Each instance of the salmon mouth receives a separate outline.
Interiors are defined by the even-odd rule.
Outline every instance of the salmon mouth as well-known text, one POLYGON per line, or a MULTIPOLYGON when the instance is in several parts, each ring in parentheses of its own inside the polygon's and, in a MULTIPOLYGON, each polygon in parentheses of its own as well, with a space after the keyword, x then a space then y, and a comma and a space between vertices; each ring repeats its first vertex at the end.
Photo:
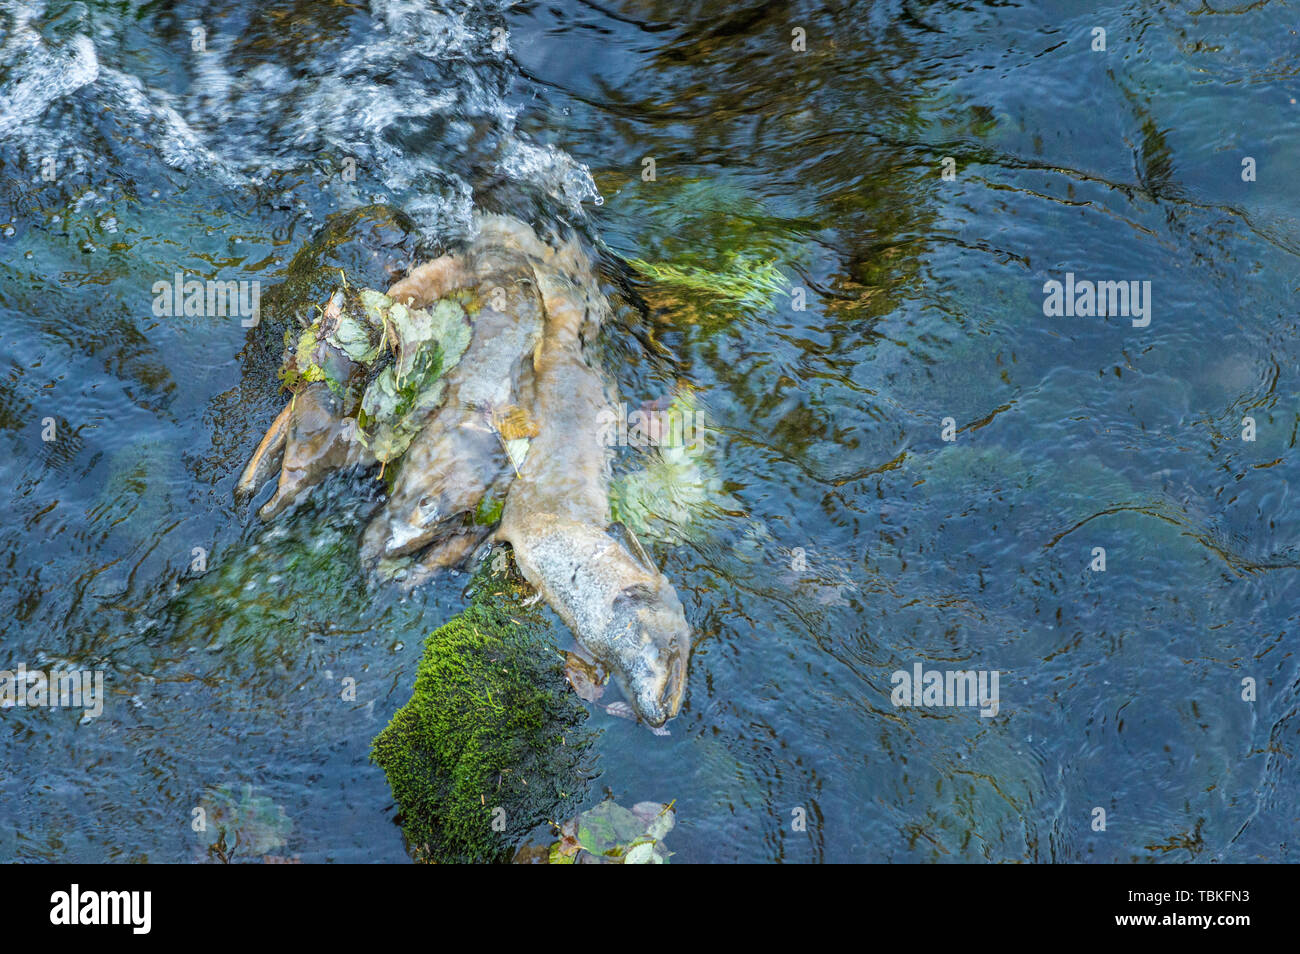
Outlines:
POLYGON ((679 714, 684 698, 687 682, 687 669, 689 650, 683 652, 676 636, 656 667, 660 678, 651 681, 644 678, 645 670, 641 670, 643 676, 639 683, 635 678, 624 684, 625 694, 632 703, 638 719, 656 730, 679 714))
POLYGON ((414 554, 427 546, 435 537, 434 529, 402 522, 392 521, 388 526, 384 542, 384 554, 391 557, 402 557, 414 554))
POLYGON ((416 556, 436 542, 439 535, 436 523, 427 528, 419 526, 404 520, 394 519, 381 510, 364 529, 360 544, 360 554, 364 567, 375 567, 382 560, 403 559, 416 556))

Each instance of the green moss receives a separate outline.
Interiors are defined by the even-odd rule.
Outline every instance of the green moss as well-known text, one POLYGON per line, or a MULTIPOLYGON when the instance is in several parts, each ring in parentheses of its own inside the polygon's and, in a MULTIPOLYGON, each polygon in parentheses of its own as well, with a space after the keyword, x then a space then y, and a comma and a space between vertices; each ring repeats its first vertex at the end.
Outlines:
POLYGON ((428 637, 411 699, 374 740, 371 758, 384 769, 399 809, 402 827, 412 854, 419 861, 446 863, 508 861, 518 843, 537 826, 564 813, 582 800, 587 780, 582 770, 590 737, 581 727, 588 713, 564 681, 559 654, 541 626, 521 613, 504 585, 490 580, 486 569, 479 577, 478 591, 467 609, 428 637))

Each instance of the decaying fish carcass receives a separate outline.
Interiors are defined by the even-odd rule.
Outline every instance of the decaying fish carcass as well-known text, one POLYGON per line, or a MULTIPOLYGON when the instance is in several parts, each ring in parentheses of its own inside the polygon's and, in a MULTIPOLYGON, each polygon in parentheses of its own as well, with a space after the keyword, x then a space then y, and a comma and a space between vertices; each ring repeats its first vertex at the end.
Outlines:
POLYGON ((391 494, 362 533, 362 560, 372 569, 410 560, 403 582, 411 586, 467 560, 490 535, 510 544, 521 572, 573 631, 581 646, 616 677, 640 718, 656 728, 678 713, 684 693, 692 637, 676 592, 629 531, 610 524, 610 469, 601 414, 608 404, 605 375, 586 349, 609 314, 589 257, 576 237, 556 247, 542 241, 530 227, 510 217, 483 215, 476 238, 459 251, 419 266, 385 294, 341 291, 291 347, 285 374, 296 395, 268 431, 238 484, 236 495, 247 497, 278 472, 278 487, 260 515, 272 519, 335 469, 352 466, 397 466, 391 494))

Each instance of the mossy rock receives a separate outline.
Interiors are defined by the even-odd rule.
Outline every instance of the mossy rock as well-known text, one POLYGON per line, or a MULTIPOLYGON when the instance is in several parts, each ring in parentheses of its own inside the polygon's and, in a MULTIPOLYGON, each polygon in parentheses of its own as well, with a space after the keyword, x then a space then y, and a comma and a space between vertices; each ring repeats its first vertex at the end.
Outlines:
POLYGON ((354 285, 386 288, 400 268, 415 258, 417 233, 413 222, 404 214, 388 206, 376 204, 333 214, 298 250, 285 268, 283 282, 266 290, 263 311, 287 318, 308 312, 313 304, 327 299, 337 286, 342 271, 354 285))
POLYGON ((476 579, 477 590, 469 608, 429 636, 416 675, 413 697, 374 740, 371 758, 384 769, 399 809, 399 818, 412 855, 417 861, 439 863, 505 862, 511 858, 518 844, 540 824, 570 812, 581 802, 589 778, 585 773, 591 736, 582 727, 588 713, 564 680, 561 659, 547 630, 515 603, 505 576, 494 582, 485 566, 476 579))

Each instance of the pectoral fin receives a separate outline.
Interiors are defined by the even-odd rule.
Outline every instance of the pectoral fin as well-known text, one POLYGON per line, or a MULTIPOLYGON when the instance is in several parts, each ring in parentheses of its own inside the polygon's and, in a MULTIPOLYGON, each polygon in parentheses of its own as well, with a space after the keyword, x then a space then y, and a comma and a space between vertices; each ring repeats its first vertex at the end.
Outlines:
POLYGON ((450 535, 430 546, 401 582, 402 589, 408 590, 427 583, 449 569, 461 566, 468 560, 490 532, 490 528, 473 527, 465 532, 450 535))
POLYGON ((612 522, 608 528, 610 535, 621 542, 630 554, 648 571, 652 573, 657 573, 658 569, 653 562, 631 529, 621 522, 612 522))

